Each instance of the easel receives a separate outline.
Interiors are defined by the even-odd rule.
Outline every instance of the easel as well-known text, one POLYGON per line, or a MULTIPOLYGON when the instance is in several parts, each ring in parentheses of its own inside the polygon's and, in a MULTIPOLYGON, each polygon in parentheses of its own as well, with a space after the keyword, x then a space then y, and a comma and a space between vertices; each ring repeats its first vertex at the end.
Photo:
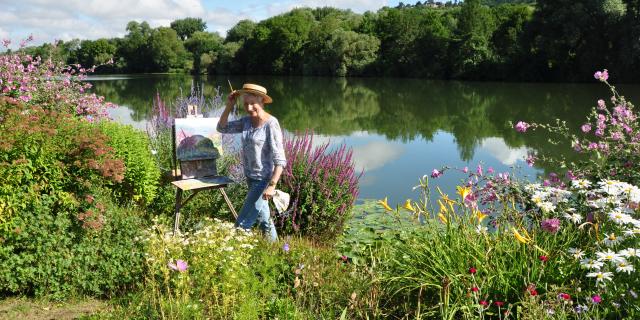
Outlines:
POLYGON ((190 105, 186 118, 179 118, 175 119, 172 128, 173 162, 173 181, 171 182, 176 188, 175 220, 174 225, 174 235, 179 234, 180 209, 200 191, 211 189, 218 189, 221 193, 227 205, 236 219, 237 214, 224 189, 229 184, 235 182, 227 177, 217 175, 216 161, 219 156, 218 152, 213 148, 213 144, 210 139, 199 138, 203 136, 191 136, 183 140, 177 148, 176 145, 176 123, 180 122, 181 125, 198 122, 209 119, 214 123, 216 119, 208 118, 204 118, 197 113, 197 106, 190 105), (191 138, 190 145, 190 149, 194 145, 206 145, 204 150, 185 150, 184 146, 188 143, 182 143, 191 138), (185 199, 182 201, 183 192, 189 190, 194 192, 185 199), (206 149, 207 143, 211 144, 212 149, 206 149), (180 150, 181 156, 177 156, 180 150), (188 156, 184 155, 188 152, 188 156))

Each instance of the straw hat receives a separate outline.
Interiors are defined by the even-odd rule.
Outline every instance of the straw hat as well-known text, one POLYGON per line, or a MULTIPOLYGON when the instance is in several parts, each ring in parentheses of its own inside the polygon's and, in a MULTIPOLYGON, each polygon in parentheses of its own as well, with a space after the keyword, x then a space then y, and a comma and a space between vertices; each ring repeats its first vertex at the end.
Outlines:
POLYGON ((263 103, 267 104, 272 103, 272 98, 267 95, 267 89, 259 85, 247 83, 244 83, 242 89, 236 90, 242 94, 252 94, 260 96, 264 97, 263 102, 263 103))

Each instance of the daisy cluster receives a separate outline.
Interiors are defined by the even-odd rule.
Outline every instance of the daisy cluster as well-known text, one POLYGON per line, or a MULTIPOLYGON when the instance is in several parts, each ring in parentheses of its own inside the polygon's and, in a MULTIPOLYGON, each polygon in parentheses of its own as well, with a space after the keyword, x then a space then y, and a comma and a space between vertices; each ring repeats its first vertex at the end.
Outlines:
POLYGON ((574 179, 568 190, 537 184, 528 184, 524 189, 529 195, 528 199, 547 219, 542 222, 542 229, 558 231, 561 225, 551 225, 555 222, 561 224, 558 218, 562 217, 568 222, 579 226, 579 230, 585 230, 585 226, 591 226, 597 231, 596 244, 588 249, 573 248, 569 249, 569 254, 577 260, 583 268, 588 269, 587 277, 595 279, 597 285, 603 285, 608 281, 612 281, 615 273, 621 273, 630 274, 636 271, 640 250, 637 246, 637 237, 640 233, 640 222, 638 213, 640 206, 640 188, 625 182, 607 179, 594 183, 584 179, 574 179))

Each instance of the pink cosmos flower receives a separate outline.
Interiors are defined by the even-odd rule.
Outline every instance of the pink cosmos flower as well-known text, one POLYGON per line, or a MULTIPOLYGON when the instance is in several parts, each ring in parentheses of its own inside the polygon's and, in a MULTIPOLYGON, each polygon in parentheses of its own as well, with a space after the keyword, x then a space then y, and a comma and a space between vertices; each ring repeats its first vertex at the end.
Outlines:
POLYGON ((601 296, 597 295, 593 295, 591 299, 593 303, 598 304, 602 302, 602 300, 601 296))
POLYGON ((535 155, 531 154, 527 156, 526 161, 527 165, 530 167, 532 167, 535 163, 536 158, 535 155))
POLYGON ((530 126, 528 123, 521 121, 520 121, 513 127, 519 132, 526 132, 527 130, 530 126))
POLYGON ((180 272, 184 272, 188 269, 188 265, 186 261, 179 259, 174 263, 170 261, 168 264, 168 267, 173 270, 176 271, 180 272))
POLYGON ((587 133, 591 131, 591 125, 589 124, 583 124, 581 127, 582 132, 587 133))
POLYGON ((437 178, 443 175, 443 173, 436 169, 433 169, 432 174, 431 172, 431 177, 433 178, 437 178))

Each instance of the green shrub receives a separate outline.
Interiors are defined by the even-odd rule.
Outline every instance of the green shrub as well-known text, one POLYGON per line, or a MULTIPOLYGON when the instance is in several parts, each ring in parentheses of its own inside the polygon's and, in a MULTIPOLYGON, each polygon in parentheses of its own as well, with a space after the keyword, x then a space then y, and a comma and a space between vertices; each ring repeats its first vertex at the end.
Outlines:
POLYGON ((136 285, 141 275, 142 267, 141 246, 134 240, 142 228, 142 221, 139 213, 128 209, 119 208, 109 203, 108 197, 97 195, 88 197, 80 203, 61 205, 60 199, 53 196, 44 195, 39 198, 32 198, 24 209, 13 219, 13 230, 0 231, 0 292, 6 294, 19 294, 51 297, 57 299, 79 294, 98 296, 120 294, 126 289, 136 285))
POLYGON ((64 208, 67 204, 76 202, 94 187, 119 182, 123 179, 124 167, 122 160, 115 158, 113 151, 106 143, 107 137, 92 124, 69 115, 36 107, 27 107, 23 104, 9 102, 0 98, 0 174, 0 228, 11 229, 11 220, 26 209, 30 201, 35 201, 43 195, 59 199, 59 203, 53 203, 64 208))
POLYGON ((117 198, 122 201, 133 201, 137 203, 148 204, 152 202, 156 195, 157 186, 160 176, 160 172, 149 146, 149 139, 145 132, 136 129, 130 126, 108 121, 101 121, 99 125, 100 130, 109 137, 108 145, 113 148, 116 156, 124 161, 126 170, 122 182, 112 185, 117 198))

